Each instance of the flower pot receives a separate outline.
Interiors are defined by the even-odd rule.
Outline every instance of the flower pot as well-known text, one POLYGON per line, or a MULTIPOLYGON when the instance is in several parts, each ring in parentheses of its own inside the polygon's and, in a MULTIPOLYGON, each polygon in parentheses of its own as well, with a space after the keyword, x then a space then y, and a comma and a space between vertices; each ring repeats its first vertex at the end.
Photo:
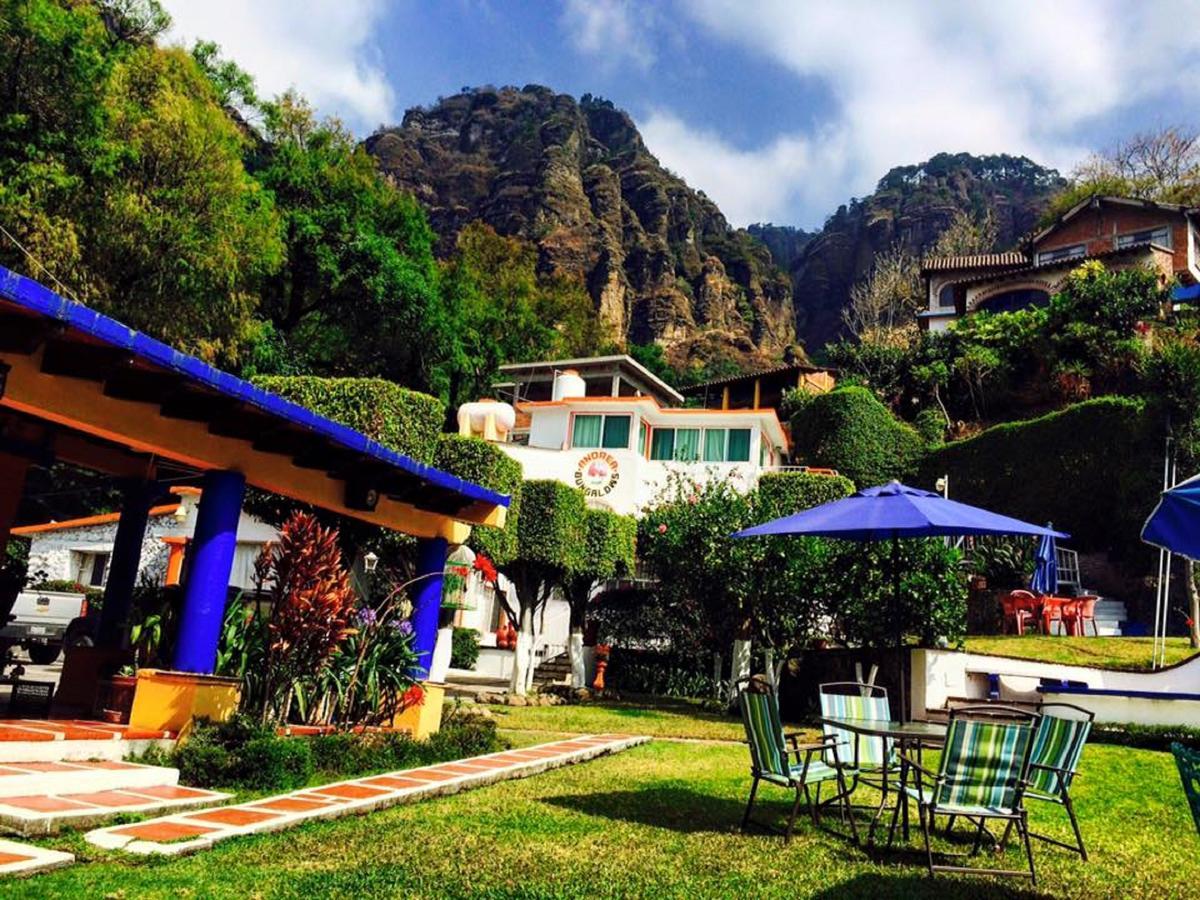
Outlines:
POLYGON ((103 721, 115 724, 128 724, 134 700, 137 684, 137 678, 133 676, 114 675, 103 688, 102 693, 99 713, 103 721))

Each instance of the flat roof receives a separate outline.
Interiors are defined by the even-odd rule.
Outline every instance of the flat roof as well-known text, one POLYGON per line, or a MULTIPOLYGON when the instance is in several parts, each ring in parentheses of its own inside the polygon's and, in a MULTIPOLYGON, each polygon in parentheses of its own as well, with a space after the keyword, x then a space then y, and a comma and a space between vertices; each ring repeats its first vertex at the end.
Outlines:
POLYGON ((676 403, 684 403, 684 396, 628 354, 613 354, 601 356, 506 364, 499 367, 498 371, 507 375, 511 375, 552 373, 559 370, 570 369, 580 370, 581 377, 587 377, 586 369, 612 366, 633 372, 653 389, 676 403))
POLYGON ((0 411, 20 416, 22 424, 49 425, 48 431, 83 434, 93 452, 143 459, 152 467, 163 459, 196 473, 225 468, 243 472, 250 484, 316 506, 401 531, 430 536, 446 532, 448 523, 502 524, 509 498, 393 451, 361 433, 246 382, 54 292, 33 280, 0 266, 0 359, 7 369, 7 383, 0 395, 0 411), (347 485, 351 482, 370 484, 382 497, 376 511, 348 506, 347 485))

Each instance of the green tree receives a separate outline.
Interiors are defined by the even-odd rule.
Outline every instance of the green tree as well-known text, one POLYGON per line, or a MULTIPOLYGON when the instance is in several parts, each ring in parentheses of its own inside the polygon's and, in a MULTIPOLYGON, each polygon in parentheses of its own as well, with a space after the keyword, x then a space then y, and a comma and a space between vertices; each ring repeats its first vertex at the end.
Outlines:
POLYGON ((637 536, 637 523, 632 517, 619 515, 609 510, 588 508, 585 512, 583 523, 583 546, 573 568, 566 573, 562 585, 563 594, 570 607, 570 633, 568 649, 572 672, 572 687, 583 688, 585 679, 582 645, 587 607, 596 585, 611 579, 632 574, 635 563, 637 536))
POLYGON ((258 359, 291 359, 310 372, 328 375, 377 376, 428 391, 434 364, 447 336, 447 319, 438 290, 432 231, 416 200, 390 186, 352 135, 335 120, 318 121, 305 101, 290 92, 268 106, 265 127, 267 143, 251 165, 256 178, 272 195, 283 223, 285 262, 264 284, 262 311, 273 326, 273 339, 281 344, 258 359))

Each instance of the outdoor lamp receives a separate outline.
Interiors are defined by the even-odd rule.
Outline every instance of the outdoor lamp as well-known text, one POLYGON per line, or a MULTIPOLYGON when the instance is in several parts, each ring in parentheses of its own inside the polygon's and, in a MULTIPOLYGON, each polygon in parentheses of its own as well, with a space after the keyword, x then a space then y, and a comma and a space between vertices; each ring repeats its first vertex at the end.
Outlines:
POLYGON ((375 571, 378 565, 379 557, 373 552, 368 552, 363 558, 364 568, 366 572, 370 573, 375 571))

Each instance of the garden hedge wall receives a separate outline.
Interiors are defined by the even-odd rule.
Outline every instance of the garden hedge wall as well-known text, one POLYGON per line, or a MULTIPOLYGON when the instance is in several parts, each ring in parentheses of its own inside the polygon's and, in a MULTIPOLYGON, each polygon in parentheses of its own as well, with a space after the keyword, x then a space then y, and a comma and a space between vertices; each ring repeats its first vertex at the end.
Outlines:
POLYGON ((758 484, 756 519, 766 520, 791 514, 850 495, 855 489, 853 482, 844 476, 828 476, 797 472, 774 472, 761 475, 758 484))
POLYGON ((522 468, 520 463, 508 456, 496 445, 478 438, 451 434, 440 434, 438 438, 434 464, 443 471, 511 497, 505 527, 501 529, 478 526, 472 529, 470 544, 476 551, 484 553, 498 565, 504 565, 515 556, 517 548, 517 533, 521 504, 522 468))
POLYGON ((533 480, 524 482, 521 491, 522 516, 517 530, 519 559, 527 564, 540 565, 571 571, 579 569, 583 561, 584 525, 587 507, 582 491, 554 480, 533 480))
POLYGON ((860 487, 879 485, 893 479, 903 480, 914 475, 925 443, 914 428, 900 420, 865 387, 850 386, 812 397, 799 408, 791 419, 794 459, 803 464, 833 468, 860 487))
POLYGON ((382 445, 426 464, 433 464, 438 440, 446 415, 445 407, 437 398, 407 389, 386 380, 369 378, 325 378, 314 376, 265 376, 252 380, 255 385, 365 434, 382 445))
POLYGON ((1093 399, 1035 419, 997 425, 972 438, 951 443, 930 452, 921 465, 920 484, 929 488, 940 475, 949 475, 950 497, 1036 523, 1050 522, 1072 535, 1067 546, 1086 552, 1108 552, 1115 558, 1129 559, 1141 549, 1140 528, 1156 502, 1161 486, 1163 442, 1159 422, 1140 400, 1113 396, 1093 399))

